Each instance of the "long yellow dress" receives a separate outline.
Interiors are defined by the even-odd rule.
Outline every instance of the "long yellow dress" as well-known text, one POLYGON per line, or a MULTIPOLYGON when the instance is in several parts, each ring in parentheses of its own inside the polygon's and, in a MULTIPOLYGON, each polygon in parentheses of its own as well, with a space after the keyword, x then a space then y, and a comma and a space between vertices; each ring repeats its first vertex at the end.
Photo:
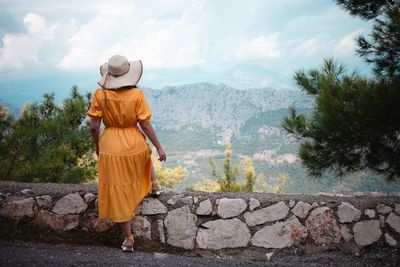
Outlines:
POLYGON ((88 114, 91 118, 102 118, 105 128, 99 139, 98 186, 98 204, 99 218, 108 218, 115 222, 124 222, 130 220, 135 216, 136 210, 140 202, 149 192, 151 188, 151 161, 150 157, 151 151, 147 143, 144 135, 139 129, 137 125, 138 121, 149 121, 151 117, 151 111, 142 90, 134 87, 126 89, 110 90, 99 89, 95 91, 91 105, 88 114))

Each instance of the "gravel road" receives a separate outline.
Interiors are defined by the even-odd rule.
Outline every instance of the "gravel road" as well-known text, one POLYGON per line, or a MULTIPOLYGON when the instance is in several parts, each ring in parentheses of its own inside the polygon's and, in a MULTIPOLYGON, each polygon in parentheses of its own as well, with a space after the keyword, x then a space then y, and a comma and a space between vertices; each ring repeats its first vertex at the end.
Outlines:
POLYGON ((359 257, 338 251, 326 251, 307 256, 305 255, 300 256, 290 255, 272 257, 270 261, 261 262, 239 261, 235 261, 219 258, 192 257, 162 253, 153 253, 137 251, 133 253, 124 253, 118 249, 114 248, 95 246, 82 246, 66 244, 51 244, 34 242, 18 241, 8 241, 0 240, 0 266, 83 266, 165 266, 184 267, 205 266, 209 267, 220 266, 328 266, 399 266, 400 260, 400 256, 399 251, 383 248, 376 248, 372 251, 367 251, 363 253, 359 257))

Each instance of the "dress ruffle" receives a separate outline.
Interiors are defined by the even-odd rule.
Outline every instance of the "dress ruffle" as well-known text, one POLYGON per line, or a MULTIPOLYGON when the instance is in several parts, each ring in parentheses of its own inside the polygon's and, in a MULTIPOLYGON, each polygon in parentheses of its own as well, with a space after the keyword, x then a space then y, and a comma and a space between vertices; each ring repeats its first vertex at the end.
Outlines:
POLYGON ((135 215, 138 206, 142 199, 151 191, 151 168, 150 153, 147 148, 146 150, 134 155, 125 156, 100 154, 99 161, 99 183, 98 187, 99 193, 99 199, 98 206, 100 218, 108 218, 115 222, 124 222, 132 219, 135 215))

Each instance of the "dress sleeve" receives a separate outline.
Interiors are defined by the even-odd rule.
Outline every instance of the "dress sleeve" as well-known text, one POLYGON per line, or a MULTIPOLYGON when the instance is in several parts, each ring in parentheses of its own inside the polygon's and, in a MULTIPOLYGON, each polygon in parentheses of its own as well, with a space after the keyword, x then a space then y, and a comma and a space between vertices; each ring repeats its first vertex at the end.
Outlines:
POLYGON ((150 121, 151 117, 151 110, 149 105, 144 95, 144 93, 141 89, 140 91, 140 95, 137 103, 136 110, 136 117, 137 121, 150 121))
POLYGON ((89 117, 94 118, 102 118, 102 109, 100 105, 100 101, 98 98, 98 89, 94 94, 91 105, 87 113, 89 117))

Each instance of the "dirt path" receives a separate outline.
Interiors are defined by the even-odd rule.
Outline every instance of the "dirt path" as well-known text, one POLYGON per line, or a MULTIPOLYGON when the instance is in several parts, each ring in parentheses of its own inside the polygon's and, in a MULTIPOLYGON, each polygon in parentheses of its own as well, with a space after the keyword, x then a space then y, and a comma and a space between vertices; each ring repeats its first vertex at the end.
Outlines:
POLYGON ((328 251, 314 254, 309 256, 301 255, 275 255, 270 261, 262 262, 238 261, 233 261, 221 258, 217 259, 213 258, 192 257, 162 253, 152 253, 137 251, 133 253, 123 253, 118 248, 114 248, 95 246, 82 246, 63 244, 54 245, 45 243, 17 241, 12 242, 8 241, 0 240, 0 266, 108 266, 186 266, 190 267, 199 266, 205 266, 209 267, 218 266, 326 266, 399 266, 400 260, 400 256, 399 251, 392 250, 385 248, 375 248, 371 251, 367 251, 359 257, 337 251, 328 251))

